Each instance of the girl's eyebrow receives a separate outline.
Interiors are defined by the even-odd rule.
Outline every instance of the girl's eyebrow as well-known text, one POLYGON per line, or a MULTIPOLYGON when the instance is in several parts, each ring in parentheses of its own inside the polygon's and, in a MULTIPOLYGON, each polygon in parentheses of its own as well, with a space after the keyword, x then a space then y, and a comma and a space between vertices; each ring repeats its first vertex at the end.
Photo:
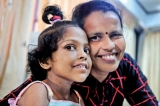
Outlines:
POLYGON ((90 35, 102 35, 104 33, 98 32, 94 32, 96 33, 87 34, 90 35))
MULTIPOLYGON (((75 43, 79 43, 79 41, 73 39, 69 39, 67 40, 66 40, 60 43, 61 44, 65 42, 66 42, 70 41, 75 43)), ((83 45, 88 46, 89 46, 88 42, 83 45)))
POLYGON ((60 44, 65 43, 63 42, 68 42, 69 41, 77 43, 77 41, 73 39, 68 39, 66 40, 61 42, 60 44))

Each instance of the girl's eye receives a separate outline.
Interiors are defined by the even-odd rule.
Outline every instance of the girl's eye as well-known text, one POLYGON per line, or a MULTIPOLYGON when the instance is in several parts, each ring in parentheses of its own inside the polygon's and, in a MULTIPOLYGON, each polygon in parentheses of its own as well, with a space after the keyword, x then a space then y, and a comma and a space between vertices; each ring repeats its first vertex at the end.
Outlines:
POLYGON ((89 48, 85 48, 84 51, 85 53, 89 54, 90 53, 90 49, 89 48))
POLYGON ((100 36, 94 36, 90 38, 89 37, 89 41, 99 41, 100 40, 100 36))
POLYGON ((67 45, 65 48, 68 50, 74 50, 75 49, 74 45, 67 45))

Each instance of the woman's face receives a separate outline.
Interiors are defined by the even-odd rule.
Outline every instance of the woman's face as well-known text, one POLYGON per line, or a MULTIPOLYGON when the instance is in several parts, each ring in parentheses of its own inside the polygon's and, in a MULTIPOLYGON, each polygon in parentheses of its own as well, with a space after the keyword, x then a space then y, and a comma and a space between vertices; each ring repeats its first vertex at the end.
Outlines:
POLYGON ((81 29, 78 27, 68 27, 66 32, 63 36, 63 37, 58 43, 58 49, 56 52, 52 53, 52 59, 48 60, 48 64, 49 63, 51 67, 51 71, 48 72, 48 76, 52 76, 52 74, 54 74, 59 77, 63 78, 70 81, 80 82, 84 81, 90 72, 91 66, 91 59, 89 54, 90 50, 86 33, 81 29))
POLYGON ((116 70, 123 56, 125 48, 125 41, 122 32, 122 30, 119 18, 118 17, 114 12, 108 12, 104 13, 101 11, 97 11, 93 12, 85 18, 84 23, 84 28, 87 34, 89 39, 89 43, 91 48, 91 56, 93 65, 92 66, 92 71, 101 71, 106 73, 111 72, 116 70))

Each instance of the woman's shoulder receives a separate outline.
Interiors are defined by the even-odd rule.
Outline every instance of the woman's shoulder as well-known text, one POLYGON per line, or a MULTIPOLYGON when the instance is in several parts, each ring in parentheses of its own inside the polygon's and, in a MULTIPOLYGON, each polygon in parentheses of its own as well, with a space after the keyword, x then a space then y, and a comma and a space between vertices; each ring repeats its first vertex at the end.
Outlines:
POLYGON ((131 55, 125 52, 123 57, 122 60, 128 59, 130 59, 128 60, 133 59, 131 55))
POLYGON ((132 80, 134 79, 137 79, 139 75, 137 74, 142 72, 141 71, 141 70, 136 60, 132 58, 129 54, 125 53, 124 54, 124 55, 121 61, 120 62, 119 66, 117 70, 121 75, 129 77, 127 78, 132 80))
POLYGON ((131 54, 125 53, 124 54, 121 61, 120 62, 120 66, 125 66, 123 65, 129 66, 133 64, 137 64, 136 60, 132 57, 129 55, 131 54))

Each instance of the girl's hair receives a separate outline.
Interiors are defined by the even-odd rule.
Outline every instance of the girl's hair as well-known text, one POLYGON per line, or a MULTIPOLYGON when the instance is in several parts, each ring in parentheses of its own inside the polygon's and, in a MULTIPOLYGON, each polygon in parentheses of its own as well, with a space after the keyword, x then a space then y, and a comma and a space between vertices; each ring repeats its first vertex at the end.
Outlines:
POLYGON ((115 13, 115 15, 116 13, 120 21, 122 29, 123 27, 123 25, 121 15, 120 15, 118 10, 111 4, 103 0, 92 0, 84 3, 82 3, 80 4, 75 7, 73 11, 72 17, 72 21, 77 23, 83 30, 84 28, 84 21, 87 16, 93 12, 97 11, 101 11, 105 13, 106 12, 111 11, 115 13))
POLYGON ((47 71, 48 71, 51 69, 47 70, 43 69, 40 65, 39 62, 48 64, 47 63, 47 59, 52 58, 52 53, 56 51, 58 48, 58 42, 60 41, 67 30, 68 27, 78 27, 78 25, 71 21, 63 20, 64 17, 61 10, 60 9, 57 5, 53 6, 48 6, 44 9, 42 17, 42 19, 45 23, 50 24, 50 21, 53 21, 54 23, 54 24, 47 28, 39 35, 38 40, 38 46, 34 49, 28 53, 28 66, 27 64, 28 71, 31 71, 32 77, 35 80, 42 80, 46 79, 47 75, 47 71), (55 18, 48 19, 48 15, 52 15, 53 17, 55 16, 62 20, 57 21, 57 19, 55 18))

